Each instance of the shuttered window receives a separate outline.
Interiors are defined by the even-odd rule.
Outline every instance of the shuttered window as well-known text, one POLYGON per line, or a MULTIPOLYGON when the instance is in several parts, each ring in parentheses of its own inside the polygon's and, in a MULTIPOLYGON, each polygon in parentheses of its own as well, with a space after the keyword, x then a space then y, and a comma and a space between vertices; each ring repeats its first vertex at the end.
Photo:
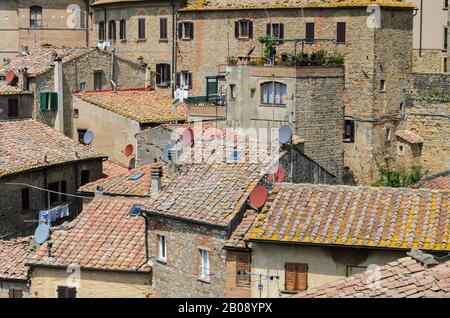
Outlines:
POLYGON ((236 284, 239 286, 250 286, 251 282, 251 257, 250 253, 240 253, 236 255, 236 270, 237 274, 236 279, 236 284))
POLYGON ((124 19, 120 20, 119 28, 119 32, 120 40, 126 40, 127 36, 126 35, 126 21, 127 20, 124 19))
POLYGON ((57 289, 57 298, 76 298, 76 296, 77 292, 75 287, 71 288, 72 287, 62 286, 58 286, 57 289))
POLYGON ((267 24, 267 35, 273 38, 278 39, 283 39, 284 37, 284 24, 280 23, 273 23, 271 24, 267 24))
POLYGON ((18 289, 9 289, 9 298, 23 298, 23 294, 22 290, 18 289))
POLYGON ((30 207, 30 193, 28 188, 23 188, 21 191, 21 197, 22 211, 25 211, 29 209, 30 207))
POLYGON ((30 28, 38 28, 42 27, 42 7, 38 6, 33 6, 31 7, 30 8, 30 28))
POLYGON ((306 31, 305 38, 307 43, 313 43, 315 39, 315 25, 313 22, 309 22, 307 23, 306 24, 306 31))
POLYGON ((159 85, 169 85, 170 83, 171 76, 170 71, 170 64, 164 63, 159 63, 161 64, 156 64, 156 84, 159 85))
POLYGON ((146 37, 146 32, 145 28, 146 20, 145 18, 139 18, 138 21, 138 40, 144 40, 146 37))
POLYGON ((253 36, 253 25, 252 21, 246 20, 235 21, 235 38, 241 38, 243 39, 248 38, 252 38, 253 36))
POLYGON ((9 99, 8 100, 8 117, 13 118, 17 117, 19 116, 18 103, 18 99, 16 98, 11 98, 9 99))
POLYGON ((210 252, 207 250, 200 249, 200 277, 204 279, 210 279, 210 252))
POLYGON ((99 27, 98 31, 99 41, 104 41, 105 39, 105 22, 101 21, 100 23, 99 21, 99 27))
POLYGON ((290 263, 285 263, 285 291, 302 291, 307 290, 308 286, 307 278, 308 278, 308 264, 290 263))
POLYGON ((189 40, 193 39, 194 37, 194 26, 193 22, 180 22, 178 26, 178 35, 180 39, 189 40))
POLYGON ((58 108, 58 96, 57 92, 41 92, 40 95, 40 107, 42 111, 55 110, 59 109, 58 108))
POLYGON ((168 18, 163 17, 165 18, 160 18, 160 40, 167 40, 168 38, 168 18))
POLYGON ((337 43, 345 43, 346 41, 346 23, 344 22, 338 22, 337 25, 337 43))
POLYGON ((111 41, 115 41, 116 39, 116 22, 114 20, 110 20, 108 24, 108 39, 111 41))

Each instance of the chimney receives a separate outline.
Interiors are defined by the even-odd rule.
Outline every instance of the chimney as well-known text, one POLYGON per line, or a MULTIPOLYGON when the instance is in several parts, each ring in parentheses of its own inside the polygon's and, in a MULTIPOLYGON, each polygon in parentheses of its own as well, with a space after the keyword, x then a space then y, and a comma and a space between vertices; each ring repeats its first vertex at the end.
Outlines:
POLYGON ((163 173, 162 169, 162 165, 161 163, 157 163, 151 166, 151 190, 152 196, 154 196, 158 194, 161 190, 162 184, 162 177, 163 173))
POLYGON ((57 108, 55 122, 55 129, 64 134, 64 122, 63 91, 63 77, 62 60, 59 56, 54 59, 54 90, 57 94, 57 108))
POLYGON ((19 70, 18 83, 18 88, 22 91, 27 91, 29 90, 28 81, 28 76, 27 69, 25 66, 23 69, 19 70))
POLYGON ((146 66, 145 71, 146 69, 145 74, 145 88, 148 88, 152 86, 151 77, 151 68, 150 66, 146 66))

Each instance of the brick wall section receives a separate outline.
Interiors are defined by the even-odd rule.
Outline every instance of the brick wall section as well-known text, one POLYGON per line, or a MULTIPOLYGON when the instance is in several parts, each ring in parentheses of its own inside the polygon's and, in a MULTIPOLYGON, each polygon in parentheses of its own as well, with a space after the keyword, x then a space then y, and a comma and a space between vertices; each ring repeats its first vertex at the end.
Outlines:
POLYGON ((153 271, 153 286, 157 297, 181 297, 185 298, 200 297, 223 297, 225 290, 225 283, 224 279, 226 255, 223 247, 227 238, 227 231, 219 229, 152 215, 149 218, 148 240, 149 242, 149 256, 154 260, 153 271), (209 283, 199 279, 200 263, 200 248, 207 248, 210 252, 210 269, 211 275, 209 283), (157 261, 157 234, 166 235, 167 253, 167 262, 164 264, 157 261))
POLYGON ((251 286, 239 286, 236 281, 237 269, 236 258, 238 254, 251 254, 251 251, 240 251, 226 250, 226 262, 225 281, 226 289, 225 293, 225 297, 232 298, 251 298, 251 286))
MULTIPOLYGON (((75 60, 63 64, 64 106, 64 134, 73 138, 73 100, 72 93, 78 92, 80 83, 86 83, 86 90, 94 90, 94 71, 103 71, 102 81, 104 90, 112 89, 110 82, 110 66, 111 56, 107 53, 96 50, 75 60)), ((114 64, 114 80, 118 89, 135 88, 140 88, 145 86, 145 68, 136 64, 117 57, 114 64)), ((52 111, 41 112, 40 107, 40 91, 54 91, 54 71, 52 70, 39 76, 33 81, 30 89, 34 91, 35 95, 35 119, 54 127, 56 112, 52 111)))
MULTIPOLYGON (((43 169, 0 178, 0 236, 12 233, 20 232, 16 234, 32 234, 36 227, 36 223, 24 222, 26 220, 36 220, 39 210, 47 210, 46 201, 47 192, 36 189, 30 189, 30 210, 22 211, 21 198, 21 190, 25 187, 13 185, 7 185, 4 183, 23 183, 46 189, 46 178, 48 183, 66 180, 68 193, 75 194, 80 184, 80 171, 86 169, 90 170, 90 180, 94 181, 102 177, 102 160, 95 160, 75 163, 51 167, 44 170, 43 169)), ((72 197, 68 197, 70 211, 73 213, 79 212, 81 207, 81 202, 77 199, 72 197)))

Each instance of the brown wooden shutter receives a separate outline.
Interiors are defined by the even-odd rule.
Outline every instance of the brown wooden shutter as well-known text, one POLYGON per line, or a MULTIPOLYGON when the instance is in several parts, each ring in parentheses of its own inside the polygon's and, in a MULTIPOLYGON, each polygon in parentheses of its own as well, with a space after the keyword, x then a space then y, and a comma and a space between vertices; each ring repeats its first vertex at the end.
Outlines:
POLYGON ((23 295, 22 290, 18 289, 16 290, 14 290, 14 298, 23 298, 23 295))
POLYGON ((162 69, 161 64, 156 64, 156 84, 161 84, 161 71, 162 69))
POLYGON ((337 43, 345 43, 346 41, 346 23, 344 22, 338 22, 337 25, 337 43))
POLYGON ((308 278, 308 264, 289 263, 285 263, 285 289, 288 291, 302 291, 307 290, 308 286, 307 278, 308 278))
POLYGON ((271 36, 271 24, 267 24, 266 31, 267 36, 271 36))
POLYGON ((181 77, 181 73, 179 72, 177 72, 176 75, 175 81, 175 85, 177 88, 180 87, 181 81, 180 82, 181 77))
POLYGON ((189 73, 188 77, 189 75, 189 89, 192 89, 193 87, 193 82, 192 73, 189 73))
POLYGON ((296 275, 296 264, 288 263, 286 263, 285 266, 285 290, 290 291, 294 291, 296 286, 295 287, 296 275))
POLYGON ((284 38, 284 24, 282 23, 280 23, 279 28, 280 28, 279 31, 279 38, 282 39, 284 38))
POLYGON ((249 25, 249 38, 253 38, 253 23, 252 21, 248 21, 249 25))
POLYGON ((239 21, 236 21, 235 24, 235 38, 238 38, 239 36, 239 21))
POLYGON ((182 39, 183 26, 181 22, 178 24, 178 38, 181 39, 182 39))
POLYGON ((14 298, 14 289, 9 289, 9 298, 14 298))
POLYGON ((68 298, 76 298, 76 296, 77 292, 75 287, 73 288, 68 288, 68 295, 67 293, 68 298))
POLYGON ((58 286, 57 289, 57 298, 66 298, 66 287, 62 286, 58 286))
POLYGON ((315 36, 315 24, 311 22, 307 22, 309 23, 306 23, 306 35, 305 33, 306 42, 310 42, 308 43, 314 42, 315 36))
POLYGON ((297 290, 302 291, 307 290, 308 286, 307 280, 308 272, 308 265, 306 264, 297 264, 297 290))
POLYGON ((194 37, 194 23, 192 22, 190 22, 190 39, 193 39, 194 37))
POLYGON ((236 255, 236 263, 237 279, 236 284, 242 286, 250 286, 251 282, 251 278, 250 274, 251 270, 251 265, 250 254, 248 253, 241 253, 236 255))

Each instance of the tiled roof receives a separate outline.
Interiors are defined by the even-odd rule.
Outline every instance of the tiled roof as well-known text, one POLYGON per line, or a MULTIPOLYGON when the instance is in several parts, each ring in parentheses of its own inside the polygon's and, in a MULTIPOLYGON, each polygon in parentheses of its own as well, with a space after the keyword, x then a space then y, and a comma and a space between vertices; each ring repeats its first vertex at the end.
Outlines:
POLYGON ((420 188, 435 189, 435 190, 446 189, 450 190, 450 171, 447 171, 442 173, 431 176, 425 177, 416 183, 412 185, 412 188, 416 188, 416 189, 420 188))
POLYGON ((19 120, 17 121, 8 121, 0 122, 0 177, 33 169, 42 168, 54 165, 97 158, 104 158, 104 156, 86 146, 80 144, 72 139, 65 136, 54 129, 42 123, 32 120, 19 120))
POLYGON ((20 90, 17 85, 8 85, 5 81, 1 80, 0 81, 0 95, 10 95, 27 94, 31 94, 31 92, 25 91, 20 90))
MULTIPOLYGON (((159 95, 154 90, 144 89, 126 89, 128 90, 107 91, 92 91, 73 94, 85 101, 106 109, 143 124, 148 123, 163 123, 172 122, 177 119, 175 107, 172 105, 173 99, 167 96, 159 95)), ((182 121, 186 120, 186 109, 185 105, 178 105, 178 120, 182 121)))
POLYGON ((36 256, 32 264, 63 266, 73 264, 86 268, 108 270, 142 271, 149 270, 146 262, 144 219, 140 216, 128 216, 134 204, 141 204, 138 200, 132 199, 105 197, 96 197, 91 203, 87 205, 75 221, 75 225, 71 229, 63 230, 57 230, 51 233, 52 247, 52 258, 47 258, 47 244, 43 244, 36 252, 36 256))
POLYGON ((180 11, 203 10, 227 10, 258 9, 262 9, 266 8, 271 9, 294 8, 339 8, 366 7, 372 5, 378 5, 383 7, 406 8, 414 8, 414 4, 407 2, 403 2, 395 0, 285 0, 281 1, 273 0, 189 0, 188 5, 180 11))
POLYGON ((0 279, 14 279, 25 280, 27 277, 27 273, 28 269, 25 264, 29 262, 34 251, 30 246, 30 236, 25 238, 14 240, 0 240, 0 279))
POLYGON ((230 164, 224 163, 216 163, 214 164, 197 164, 186 166, 184 172, 172 180, 160 194, 154 202, 146 206, 146 211, 152 212, 157 214, 226 227, 236 214, 240 211, 251 191, 263 177, 262 168, 261 164, 239 163, 230 164))
POLYGON ((351 246, 404 249, 416 248, 425 250, 450 251, 450 191, 441 191, 420 189, 353 187, 330 185, 295 184, 280 184, 275 187, 262 213, 246 238, 253 240, 257 240, 310 244, 351 246))
POLYGON ((423 143, 424 141, 424 139, 416 134, 413 133, 413 132, 406 130, 400 130, 396 131, 396 136, 401 138, 412 144, 423 143))
POLYGON ((343 279, 339 280, 307 290, 294 296, 297 298, 404 298, 450 298, 450 261, 445 262, 430 268, 426 267, 411 257, 405 257, 380 267, 375 270, 371 270, 343 279))
POLYGON ((245 240, 245 236, 252 226, 256 220, 257 216, 256 211, 251 210, 247 210, 243 218, 239 224, 233 232, 229 239, 225 244, 225 248, 235 248, 244 249, 251 245, 246 244, 245 240))
POLYGON ((113 162, 110 160, 104 160, 102 166, 102 171, 104 176, 107 177, 113 176, 125 173, 126 173, 130 170, 128 168, 120 164, 113 162))
POLYGON ((189 114, 190 116, 203 117, 226 117, 226 106, 190 106, 189 109, 189 114))
POLYGON ((110 4, 116 4, 129 3, 140 2, 144 2, 147 0, 96 0, 90 5, 92 6, 110 4))
MULTIPOLYGON (((147 165, 127 171, 127 172, 114 175, 87 184, 79 188, 79 191, 83 192, 94 193, 98 186, 102 186, 104 190, 104 194, 130 196, 146 197, 151 195, 151 176, 150 178, 151 165, 147 165), (141 176, 134 180, 130 180, 130 176, 141 176)), ((167 166, 163 166, 163 172, 162 185, 163 187, 169 183, 170 179, 168 175, 167 166)))
POLYGON ((27 71, 30 76, 36 76, 46 72, 52 69, 52 55, 56 52, 59 57, 62 57, 62 62, 66 63, 95 50, 94 48, 58 48, 51 46, 42 46, 30 51, 30 55, 16 57, 11 59, 9 63, 0 65, 0 75, 4 75, 8 70, 14 70, 17 74, 20 69, 27 67, 27 71))

